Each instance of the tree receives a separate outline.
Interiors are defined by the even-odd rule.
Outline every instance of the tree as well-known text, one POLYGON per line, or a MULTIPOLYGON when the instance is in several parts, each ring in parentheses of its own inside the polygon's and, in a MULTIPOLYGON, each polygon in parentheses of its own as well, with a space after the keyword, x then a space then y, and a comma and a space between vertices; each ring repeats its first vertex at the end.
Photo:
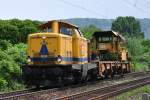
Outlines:
POLYGON ((18 39, 20 42, 26 42, 27 40, 28 33, 29 34, 34 33, 38 31, 37 28, 33 27, 25 26, 21 28, 20 29, 20 33, 18 39))
POLYGON ((25 43, 27 38, 28 34, 34 33, 39 31, 38 28, 38 26, 42 23, 38 21, 25 20, 13 19, 11 20, 0 20, 0 39, 3 39, 8 40, 12 43, 14 44, 17 43, 21 42, 25 43))
POLYGON ((115 20, 113 21, 111 29, 118 32, 122 33, 124 36, 133 37, 144 37, 144 33, 141 32, 141 27, 139 21, 137 21, 134 17, 128 16, 126 17, 119 17, 115 20))
POLYGON ((81 32, 82 31, 84 36, 89 39, 91 38, 92 34, 96 31, 100 31, 102 30, 93 25, 89 25, 91 26, 88 26, 81 28, 81 32))
POLYGON ((9 20, 9 23, 12 25, 16 26, 19 30, 19 34, 17 38, 18 42, 26 42, 28 34, 34 33, 39 31, 38 28, 38 26, 42 23, 38 21, 33 21, 26 19, 28 20, 24 20, 12 19, 13 20, 9 20))
POLYGON ((17 42, 17 38, 19 33, 19 31, 17 27, 9 24, 10 23, 6 23, 4 24, 0 24, 0 39, 4 39, 9 40, 13 43, 17 42))

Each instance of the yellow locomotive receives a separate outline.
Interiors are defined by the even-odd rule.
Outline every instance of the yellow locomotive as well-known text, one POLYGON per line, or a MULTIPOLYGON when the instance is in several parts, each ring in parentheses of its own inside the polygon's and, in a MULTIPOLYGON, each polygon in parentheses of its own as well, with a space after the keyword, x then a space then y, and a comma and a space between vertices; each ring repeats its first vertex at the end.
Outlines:
POLYGON ((39 85, 44 83, 45 80, 49 82, 54 80, 55 81, 67 81, 72 82, 72 79, 77 81, 85 79, 88 73, 87 72, 96 68, 96 64, 89 64, 88 61, 88 50, 86 37, 85 39, 77 26, 64 22, 63 21, 53 20, 41 25, 41 26, 38 27, 43 31, 39 33, 30 34, 28 37, 28 61, 27 65, 23 66, 22 70, 24 79, 27 84, 39 85))
POLYGON ((128 53, 123 46, 125 41, 125 38, 120 34, 116 32, 112 31, 102 31, 100 32, 95 32, 92 37, 91 41, 90 46, 91 62, 94 62, 98 64, 99 70, 99 74, 106 77, 111 76, 113 77, 113 75, 118 74, 123 74, 131 71, 130 61, 129 63, 128 58, 128 53))

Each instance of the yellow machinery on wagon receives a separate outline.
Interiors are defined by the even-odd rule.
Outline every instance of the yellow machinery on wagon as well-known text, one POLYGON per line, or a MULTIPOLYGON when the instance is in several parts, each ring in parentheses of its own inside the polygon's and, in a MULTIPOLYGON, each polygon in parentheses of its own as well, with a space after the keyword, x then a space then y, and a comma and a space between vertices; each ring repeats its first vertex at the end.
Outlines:
POLYGON ((99 69, 99 74, 102 76, 108 77, 110 75, 112 76, 116 74, 123 74, 131 71, 130 61, 128 59, 128 53, 124 47, 125 38, 120 34, 114 31, 103 31, 99 32, 95 32, 92 36, 90 44, 90 48, 91 62, 93 62, 98 63, 99 69))

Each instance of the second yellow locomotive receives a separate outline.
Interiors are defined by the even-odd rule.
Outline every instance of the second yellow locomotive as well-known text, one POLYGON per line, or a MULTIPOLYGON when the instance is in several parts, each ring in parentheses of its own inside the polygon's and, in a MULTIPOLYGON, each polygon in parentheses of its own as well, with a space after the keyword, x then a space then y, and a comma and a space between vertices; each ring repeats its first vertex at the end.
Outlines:
POLYGON ((130 62, 128 58, 128 53, 125 48, 124 45, 125 39, 122 35, 117 32, 111 31, 101 31, 99 32, 94 32, 94 34, 92 36, 89 49, 91 57, 91 62, 93 62, 97 63, 99 71, 100 76, 109 77, 109 76, 112 77, 117 74, 119 75, 123 75, 123 74, 131 71, 131 67, 130 62))

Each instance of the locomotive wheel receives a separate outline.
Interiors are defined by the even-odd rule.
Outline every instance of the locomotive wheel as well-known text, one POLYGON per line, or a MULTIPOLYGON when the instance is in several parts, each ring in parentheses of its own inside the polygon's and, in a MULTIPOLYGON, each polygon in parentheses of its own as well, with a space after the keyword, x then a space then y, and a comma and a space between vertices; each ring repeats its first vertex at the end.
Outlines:
POLYGON ((81 73, 77 72, 79 71, 74 70, 73 74, 74 80, 73 79, 73 84, 77 84, 81 82, 81 73))
POLYGON ((114 74, 115 73, 111 72, 111 78, 114 78, 114 74))
POLYGON ((63 78, 64 77, 59 76, 61 77, 58 77, 58 86, 63 87, 65 86, 65 82, 63 78))
POLYGON ((122 78, 123 76, 123 71, 122 67, 119 67, 118 69, 118 73, 122 78))
POLYGON ((109 77, 108 70, 105 70, 104 73, 104 79, 108 79, 109 77))

